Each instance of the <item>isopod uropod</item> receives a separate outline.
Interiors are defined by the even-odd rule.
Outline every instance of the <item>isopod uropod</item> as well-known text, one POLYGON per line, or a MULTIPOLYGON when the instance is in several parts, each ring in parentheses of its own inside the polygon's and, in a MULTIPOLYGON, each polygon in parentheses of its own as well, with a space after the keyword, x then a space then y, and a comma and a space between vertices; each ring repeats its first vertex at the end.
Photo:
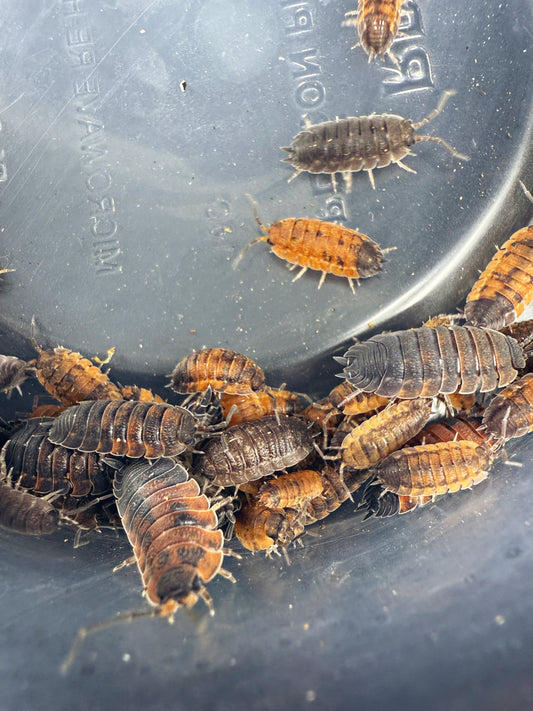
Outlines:
POLYGON ((290 154, 284 161, 291 163, 297 171, 290 177, 289 182, 303 172, 332 174, 333 185, 336 189, 335 173, 341 172, 344 178, 347 192, 351 191, 352 172, 367 171, 373 188, 376 189, 372 170, 395 163, 408 172, 417 173, 402 162, 403 158, 412 153, 410 148, 417 142, 428 141, 440 144, 456 158, 460 160, 468 160, 468 157, 458 152, 446 141, 439 137, 428 135, 417 135, 416 131, 437 117, 442 111, 449 98, 455 94, 453 90, 444 92, 436 108, 423 119, 418 122, 395 115, 386 114, 344 118, 312 125, 308 119, 304 130, 297 134, 289 147, 281 147, 290 154))

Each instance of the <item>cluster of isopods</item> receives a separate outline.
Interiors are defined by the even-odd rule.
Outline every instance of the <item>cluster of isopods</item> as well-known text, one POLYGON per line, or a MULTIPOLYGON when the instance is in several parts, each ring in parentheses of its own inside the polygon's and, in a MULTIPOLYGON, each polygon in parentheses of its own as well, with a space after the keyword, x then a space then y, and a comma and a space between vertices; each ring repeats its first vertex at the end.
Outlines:
MULTIPOLYGON (((51 534, 60 526, 74 526, 78 533, 103 526, 122 527, 129 538, 147 597, 158 615, 172 617, 179 606, 193 606, 200 597, 214 610, 206 585, 218 573, 235 580, 222 566, 228 539, 235 537, 248 551, 284 552, 303 537, 309 525, 325 518, 349 498, 369 516, 382 517, 409 512, 444 494, 473 486, 484 479, 508 440, 533 431, 533 322, 515 322, 533 298, 533 226, 516 232, 495 255, 467 297, 463 316, 437 316, 419 328, 377 335, 352 345, 341 359, 343 381, 323 399, 314 403, 307 395, 266 385, 264 370, 244 355, 218 347, 193 352, 175 366, 169 386, 184 399, 178 407, 142 387, 116 385, 99 365, 66 348, 43 349, 34 342, 37 358, 27 362, 11 355, 0 356, 0 391, 19 389, 27 377, 36 377, 59 404, 39 406, 27 418, 0 426, 0 526, 31 535, 51 534)), ((297 172, 342 174, 349 190, 352 172, 366 170, 374 186, 373 169, 401 162, 416 141, 436 141, 460 159, 466 159, 441 138, 417 135, 416 131, 438 115, 453 92, 447 91, 431 114, 419 122, 388 115, 349 118, 305 127, 286 150, 297 172)), ((352 279, 372 276, 380 270, 384 252, 369 238, 343 226, 306 218, 288 218, 266 227, 255 217, 265 234, 250 242, 266 241, 277 255, 302 268, 296 279, 308 268, 330 273, 352 279)), ((390 56, 403 0, 359 0, 358 10, 347 14, 346 25, 356 24, 368 58, 390 56)))

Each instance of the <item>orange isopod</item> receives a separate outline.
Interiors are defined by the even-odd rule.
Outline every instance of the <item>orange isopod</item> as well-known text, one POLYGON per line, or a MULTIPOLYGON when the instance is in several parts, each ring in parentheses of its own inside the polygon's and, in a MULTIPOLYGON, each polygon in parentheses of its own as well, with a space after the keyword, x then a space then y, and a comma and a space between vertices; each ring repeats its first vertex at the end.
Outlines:
POLYGON ((373 468, 373 473, 386 490, 405 496, 428 496, 439 495, 470 487, 484 480, 487 476, 493 461, 493 454, 491 448, 471 441, 463 440, 408 447, 393 453, 373 468))
POLYGON ((486 428, 488 433, 500 441, 505 441, 509 439, 523 436, 533 430, 533 373, 528 373, 510 385, 498 394, 487 407, 483 417, 483 424, 486 428))
POLYGON ((45 350, 34 344, 39 355, 35 361, 31 361, 28 365, 35 367, 36 375, 39 381, 47 391, 64 405, 69 406, 77 404, 85 400, 118 400, 122 397, 119 389, 100 368, 77 352, 61 347, 45 350))
POLYGON ((265 506, 271 508, 287 508, 313 499, 321 494, 326 483, 319 473, 313 470, 299 470, 301 471, 292 472, 267 481, 262 485, 259 491, 258 500, 259 505, 265 506))
POLYGON ((273 390, 266 387, 264 391, 251 392, 245 395, 235 395, 227 393, 223 393, 220 399, 220 405, 222 409, 224 418, 227 418, 233 406, 234 410, 227 426, 233 426, 247 421, 259 419, 276 413, 280 414, 291 415, 301 412, 306 403, 305 399, 301 395, 284 390, 273 390))
POLYGON ((179 393, 188 393, 203 392, 209 387, 214 391, 235 394, 246 394, 252 391, 263 390, 265 383, 265 377, 262 369, 246 356, 229 349, 214 347, 193 352, 181 360, 176 366, 171 375, 171 388, 179 393))
POLYGON ((431 415, 432 405, 432 399, 418 398, 411 400, 401 400, 392 404, 388 407, 364 422, 350 432, 343 441, 341 447, 343 463, 355 469, 366 469, 376 464, 387 457, 390 453, 398 449, 422 429, 431 415))
POLYGON ((533 225, 518 230, 504 243, 494 256, 466 298, 465 315, 468 324, 497 330, 512 323, 523 313, 524 309, 533 299, 533 225))
POLYGON ((321 287, 328 273, 347 278, 354 294, 353 279, 357 279, 370 277, 381 271, 384 260, 383 252, 378 244, 365 235, 342 225, 311 218, 288 218, 274 222, 268 228, 262 224, 256 213, 254 217, 265 234, 252 240, 241 252, 234 263, 234 269, 250 246, 264 240, 271 246, 274 254, 292 264, 291 269, 300 266, 300 270, 293 280, 299 279, 308 268, 323 272, 317 288, 321 287))
POLYGON ((360 43, 369 56, 369 62, 376 56, 383 60, 387 53, 397 65, 397 61, 390 49, 398 31, 403 0, 359 0, 357 9, 346 13, 343 26, 357 26, 360 42, 351 49, 355 49, 360 43))

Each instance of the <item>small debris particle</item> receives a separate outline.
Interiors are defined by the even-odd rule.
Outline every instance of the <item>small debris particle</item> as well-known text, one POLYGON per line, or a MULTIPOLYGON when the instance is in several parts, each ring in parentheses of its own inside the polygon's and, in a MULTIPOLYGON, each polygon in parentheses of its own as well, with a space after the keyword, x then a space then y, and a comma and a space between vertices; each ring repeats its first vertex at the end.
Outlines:
POLYGON ((180 88, 181 92, 185 92, 187 87, 187 82, 184 80, 183 79, 180 83, 180 88))
POLYGON ((497 614, 494 619, 496 623, 500 626, 504 625, 506 621, 504 616, 500 614, 497 614))
POLYGON ((313 690, 307 690, 305 694, 306 701, 311 702, 315 701, 316 699, 316 692, 313 690))

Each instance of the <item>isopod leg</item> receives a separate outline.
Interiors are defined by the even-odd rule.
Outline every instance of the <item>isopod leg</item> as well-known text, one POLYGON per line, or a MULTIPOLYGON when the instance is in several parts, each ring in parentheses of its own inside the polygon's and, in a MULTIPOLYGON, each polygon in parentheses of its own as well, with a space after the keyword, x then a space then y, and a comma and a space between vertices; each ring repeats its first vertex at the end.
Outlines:
POLYGON ((418 172, 405 164, 400 160, 396 160, 398 161, 395 161, 396 165, 397 165, 406 171, 415 174, 418 172))
POLYGON ((345 171, 341 173, 344 180, 346 188, 346 192, 350 194, 352 187, 352 180, 353 176, 351 171, 345 171))

